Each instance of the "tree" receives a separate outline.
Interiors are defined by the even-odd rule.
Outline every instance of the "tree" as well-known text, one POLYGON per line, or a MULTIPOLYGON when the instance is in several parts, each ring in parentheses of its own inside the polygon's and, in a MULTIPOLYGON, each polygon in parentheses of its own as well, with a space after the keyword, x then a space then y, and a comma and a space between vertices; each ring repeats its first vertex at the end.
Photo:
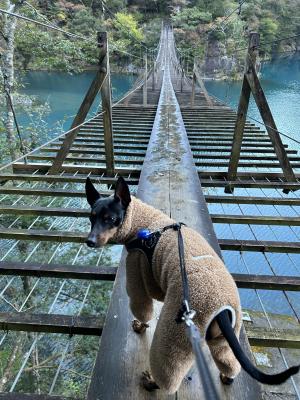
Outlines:
MULTIPOLYGON (((16 138, 14 130, 14 120, 12 108, 14 84, 14 54, 15 46, 14 42, 15 38, 15 32, 17 23, 16 18, 4 14, 3 19, 3 28, 2 35, 4 42, 4 48, 1 59, 1 75, 6 104, 5 114, 3 119, 3 123, 5 128, 7 142, 10 154, 12 160, 16 159, 18 155, 18 151, 16 145, 16 138)), ((6 9, 10 12, 17 12, 21 4, 16 2, 16 4, 9 0, 5 0, 6 9)))

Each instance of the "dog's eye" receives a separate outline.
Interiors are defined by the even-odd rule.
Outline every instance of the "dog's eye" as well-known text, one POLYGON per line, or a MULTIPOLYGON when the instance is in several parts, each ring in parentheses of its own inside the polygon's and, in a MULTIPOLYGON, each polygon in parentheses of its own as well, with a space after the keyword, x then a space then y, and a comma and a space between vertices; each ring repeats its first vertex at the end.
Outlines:
POLYGON ((109 216, 105 218, 105 223, 110 223, 110 224, 115 222, 116 221, 116 217, 112 216, 109 216))

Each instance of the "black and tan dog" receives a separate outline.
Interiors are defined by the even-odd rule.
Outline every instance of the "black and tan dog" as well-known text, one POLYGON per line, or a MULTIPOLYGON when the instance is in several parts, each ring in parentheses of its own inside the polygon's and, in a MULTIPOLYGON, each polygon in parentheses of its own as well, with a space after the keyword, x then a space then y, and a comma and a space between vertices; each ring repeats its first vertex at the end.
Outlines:
MULTIPOLYGON (((153 299, 164 302, 150 350, 150 373, 143 373, 142 380, 144 387, 149 390, 161 388, 171 394, 175 392, 194 361, 194 356, 183 325, 176 323, 175 319, 182 302, 182 290, 176 232, 168 229, 161 236, 154 250, 151 264, 143 252, 138 250, 129 250, 126 261, 126 270, 127 288, 132 312, 139 322, 135 322, 134 327, 135 331, 142 331, 153 316, 153 299)), ((196 312, 195 323, 205 336, 212 355, 221 375, 222 382, 230 384, 240 371, 240 365, 254 378, 263 383, 272 384, 279 384, 299 371, 299 367, 294 367, 275 375, 268 375, 261 372, 247 359, 238 341, 241 325, 241 310, 239 296, 235 283, 221 260, 204 238, 194 230, 183 226, 182 231, 184 240, 185 260, 190 287, 191 306, 196 312)), ((130 195, 128 187, 123 178, 119 178, 114 195, 103 199, 88 178, 86 182, 86 195, 91 208, 91 230, 86 243, 91 247, 104 246, 107 242, 122 244, 129 248, 138 231, 143 228, 155 231, 175 222, 158 210, 130 195)))

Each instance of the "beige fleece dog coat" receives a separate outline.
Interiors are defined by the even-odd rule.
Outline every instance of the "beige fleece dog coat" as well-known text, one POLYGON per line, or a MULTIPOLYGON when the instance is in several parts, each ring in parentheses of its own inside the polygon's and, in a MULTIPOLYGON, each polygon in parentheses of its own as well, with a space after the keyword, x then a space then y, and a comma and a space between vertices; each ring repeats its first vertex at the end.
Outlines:
MULTIPOLYGON (((186 334, 184 324, 176 324, 175 319, 182 303, 182 285, 180 272, 178 248, 178 233, 171 229, 164 232, 155 247, 151 267, 146 256, 140 250, 133 250, 128 253, 126 261, 126 283, 132 312, 137 319, 146 323, 153 317, 153 299, 164 302, 154 335, 150 352, 150 365, 152 376, 159 387, 171 394, 177 391, 183 378, 187 374, 193 363, 194 357, 191 346, 186 334)), ((233 279, 222 261, 205 239, 198 232, 183 226, 182 230, 186 268, 189 282, 191 307, 197 312, 194 322, 205 336, 215 316, 223 310, 229 310, 235 332, 238 338, 241 326, 241 313, 240 302, 237 288, 233 279)), ((112 239, 114 242, 126 244, 135 237, 138 230, 144 228, 154 231, 176 222, 163 213, 131 196, 131 201, 127 209, 124 221, 112 239)), ((240 371, 240 365, 233 354, 227 342, 218 330, 217 336, 213 333, 213 338, 207 341, 214 360, 221 373, 228 377, 234 378, 240 371)))

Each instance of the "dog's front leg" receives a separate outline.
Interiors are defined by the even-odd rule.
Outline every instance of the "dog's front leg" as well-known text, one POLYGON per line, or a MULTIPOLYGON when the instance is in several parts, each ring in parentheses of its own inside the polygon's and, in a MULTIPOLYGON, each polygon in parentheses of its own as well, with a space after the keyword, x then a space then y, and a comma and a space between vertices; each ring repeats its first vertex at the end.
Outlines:
POLYGON ((142 274, 142 267, 145 262, 145 258, 144 254, 138 251, 132 251, 127 255, 126 264, 126 287, 128 295, 130 299, 130 307, 133 314, 139 321, 133 323, 133 328, 136 332, 141 333, 148 327, 147 322, 152 319, 153 313, 153 301, 151 297, 147 293, 144 280, 142 274))

